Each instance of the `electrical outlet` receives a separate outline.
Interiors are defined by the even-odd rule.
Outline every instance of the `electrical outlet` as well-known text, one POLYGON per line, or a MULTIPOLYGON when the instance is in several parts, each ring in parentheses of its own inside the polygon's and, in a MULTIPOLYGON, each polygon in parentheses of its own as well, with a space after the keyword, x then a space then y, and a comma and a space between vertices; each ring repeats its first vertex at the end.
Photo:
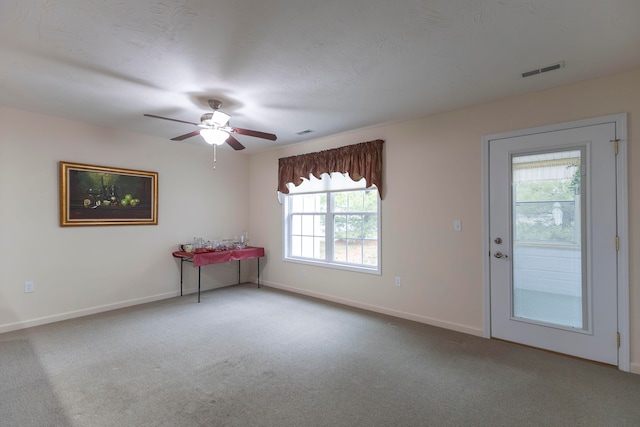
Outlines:
POLYGON ((454 220, 453 223, 453 227, 454 231, 459 232, 463 231, 462 230, 462 225, 460 220, 454 220))
POLYGON ((395 286, 400 287, 402 283, 401 282, 401 278, 402 277, 399 276, 395 277, 395 286))
POLYGON ((34 283, 33 281, 29 281, 24 283, 24 293, 30 293, 34 292, 34 283))

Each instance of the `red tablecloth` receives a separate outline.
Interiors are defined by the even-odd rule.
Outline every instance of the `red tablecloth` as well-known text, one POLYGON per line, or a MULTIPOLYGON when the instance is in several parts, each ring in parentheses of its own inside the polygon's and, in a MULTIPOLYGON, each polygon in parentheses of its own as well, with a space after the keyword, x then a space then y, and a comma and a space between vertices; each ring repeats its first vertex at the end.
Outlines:
POLYGON ((265 253, 263 247, 248 247, 243 249, 236 249, 221 251, 211 251, 196 253, 180 251, 173 252, 173 256, 177 258, 188 258, 193 259, 193 263, 194 267, 198 267, 210 264, 222 263, 230 261, 236 261, 264 257, 265 253))

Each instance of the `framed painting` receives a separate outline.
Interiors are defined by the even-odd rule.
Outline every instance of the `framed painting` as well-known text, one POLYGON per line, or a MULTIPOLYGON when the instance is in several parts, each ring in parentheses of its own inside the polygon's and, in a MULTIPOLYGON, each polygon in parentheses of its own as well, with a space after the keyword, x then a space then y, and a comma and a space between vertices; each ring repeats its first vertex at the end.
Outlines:
POLYGON ((60 226, 121 225, 158 225, 158 172, 152 172, 66 162, 60 161, 59 166, 60 182, 60 226))

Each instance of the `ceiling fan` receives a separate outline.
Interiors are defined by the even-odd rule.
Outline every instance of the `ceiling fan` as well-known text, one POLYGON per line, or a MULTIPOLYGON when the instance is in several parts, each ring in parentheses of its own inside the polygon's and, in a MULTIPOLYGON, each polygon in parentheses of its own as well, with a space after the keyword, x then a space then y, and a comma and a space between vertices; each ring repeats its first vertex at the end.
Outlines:
POLYGON ((189 124, 200 127, 201 129, 179 136, 170 139, 174 141, 180 141, 200 134, 208 144, 215 145, 221 145, 226 142, 235 150, 242 150, 246 148, 231 134, 245 135, 274 141, 278 138, 274 134, 229 126, 229 122, 230 116, 220 110, 223 102, 213 99, 208 101, 209 106, 213 109, 213 112, 203 114, 200 119, 200 123, 191 122, 149 114, 143 116, 189 124))

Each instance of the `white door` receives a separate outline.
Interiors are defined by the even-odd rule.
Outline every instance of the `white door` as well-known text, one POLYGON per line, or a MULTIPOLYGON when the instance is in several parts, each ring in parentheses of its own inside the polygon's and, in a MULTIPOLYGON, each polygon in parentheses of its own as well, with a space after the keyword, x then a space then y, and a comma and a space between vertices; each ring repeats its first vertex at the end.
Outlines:
POLYGON ((616 171, 616 155, 613 142, 616 138, 615 123, 603 123, 568 129, 528 134, 489 141, 489 249, 491 336, 498 338, 614 365, 618 364, 617 326, 616 171))

